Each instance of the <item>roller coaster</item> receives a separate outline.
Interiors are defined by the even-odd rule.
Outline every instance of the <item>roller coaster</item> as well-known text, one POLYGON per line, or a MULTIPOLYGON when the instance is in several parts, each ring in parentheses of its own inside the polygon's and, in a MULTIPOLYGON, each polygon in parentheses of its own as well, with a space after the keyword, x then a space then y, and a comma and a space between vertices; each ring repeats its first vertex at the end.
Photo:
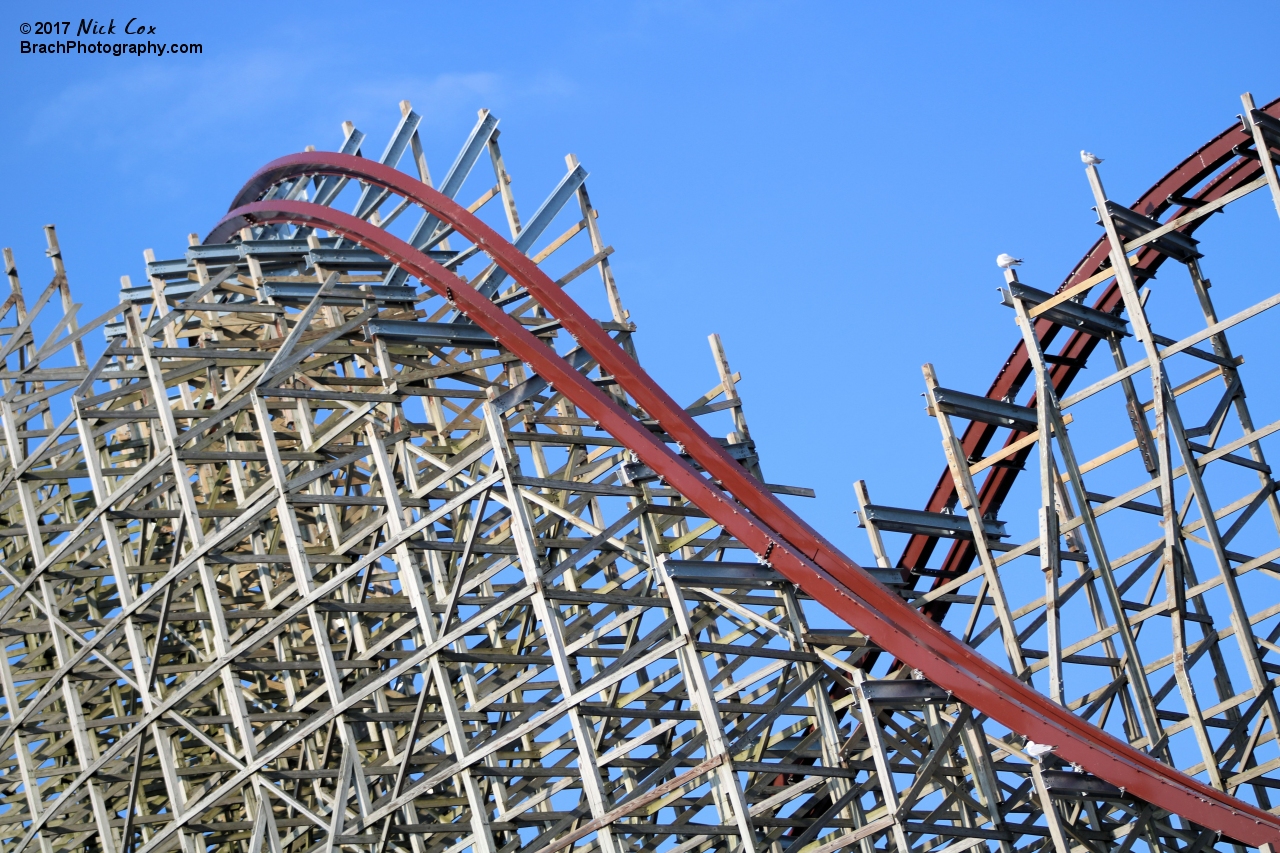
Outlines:
POLYGON ((1010 264, 998 282, 1019 343, 984 395, 947 388, 926 364, 923 389, 942 438, 945 470, 922 510, 874 504, 863 481, 854 488, 876 565, 861 567, 806 523, 795 508, 811 489, 767 482, 728 354, 713 334, 706 395, 681 406, 646 372, 578 159, 528 218, 519 214, 493 114, 483 111, 442 180, 433 182, 410 103, 378 158, 349 122, 337 151, 309 150, 271 161, 246 182, 219 223, 170 261, 146 252, 146 284, 123 278, 119 304, 82 325, 55 229, 45 228, 53 279, 30 300, 10 250, 3 254, 10 291, 0 310, 0 621, 8 651, 0 659, 0 850, 271 853, 311 851, 756 853, 1245 850, 1280 842, 1273 791, 1280 786, 1280 500, 1265 454, 1280 428, 1252 418, 1276 404, 1265 372, 1245 398, 1245 363, 1227 338, 1269 323, 1280 295, 1237 307, 1231 283, 1207 278, 1197 229, 1252 193, 1280 208, 1280 99, 1258 109, 1246 94, 1239 119, 1126 207, 1107 198, 1097 163, 1085 164, 1101 235, 1057 289, 1033 287, 1010 264))

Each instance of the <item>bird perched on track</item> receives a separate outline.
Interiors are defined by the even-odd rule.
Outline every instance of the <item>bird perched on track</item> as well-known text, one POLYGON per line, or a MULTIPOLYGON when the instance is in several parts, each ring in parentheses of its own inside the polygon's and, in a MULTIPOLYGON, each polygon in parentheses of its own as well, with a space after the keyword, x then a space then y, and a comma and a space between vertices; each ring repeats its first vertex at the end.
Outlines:
POLYGON ((996 264, 1002 269, 1007 269, 1022 264, 1022 259, 1015 258, 1006 253, 1002 253, 996 257, 996 264))
POLYGON ((1040 761, 1046 755, 1050 754, 1056 750, 1055 746, 1037 743, 1029 739, 1026 742, 1025 750, 1026 754, 1035 760, 1040 761))
POLYGON ((1103 160, 1090 152, 1082 149, 1080 153, 1081 161, 1087 165, 1097 165, 1104 161, 1103 160))

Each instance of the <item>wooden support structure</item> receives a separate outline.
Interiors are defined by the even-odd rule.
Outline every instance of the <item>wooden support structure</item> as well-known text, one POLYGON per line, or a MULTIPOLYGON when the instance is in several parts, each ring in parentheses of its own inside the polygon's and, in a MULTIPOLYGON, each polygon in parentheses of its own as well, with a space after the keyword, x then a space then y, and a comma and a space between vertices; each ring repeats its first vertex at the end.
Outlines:
MULTIPOLYGON (((1239 840, 1068 765, 890 652, 860 624, 841 624, 779 561, 790 541, 757 547, 601 420, 506 338, 379 252, 306 223, 249 222, 227 242, 191 239, 177 258, 146 256, 146 286, 123 279, 120 304, 82 323, 54 229, 46 229, 53 279, 40 291, 25 291, 12 253, 3 254, 10 292, 0 312, 0 616, 9 654, 0 658, 0 850, 271 853, 341 850, 435 853, 535 851, 813 853, 1228 848, 1239 840)), ((1257 546, 1258 527, 1280 536, 1280 510, 1263 446, 1280 425, 1254 426, 1228 334, 1238 323, 1266 323, 1274 298, 1219 320, 1188 229, 1115 208, 1090 169, 1124 299, 1104 311, 1078 300, 1109 277, 1096 269, 1055 296, 1006 280, 1035 378, 1021 399, 960 394, 925 374, 956 502, 924 511, 875 506, 861 481, 855 495, 877 562, 865 578, 897 607, 925 612, 1068 711, 1210 784, 1228 808, 1269 810, 1280 767, 1275 700, 1280 610, 1254 587, 1280 573, 1280 549, 1257 546), (1162 339, 1146 318, 1136 252, 1163 252, 1187 267, 1204 330, 1162 339), (1049 333, 1063 327, 1105 339, 1114 364, 1090 388, 1066 395, 1049 333), (1040 482, 1021 527, 997 521, 984 484, 1019 467, 1035 447, 1040 482), (1134 439, 1081 464, 1069 434, 1099 419, 1093 404, 1111 398, 1134 439), (890 557, 895 535, 951 541, 977 562, 958 571, 890 557), (1008 431, 1005 449, 975 455, 961 421, 1008 431), (1249 480, 1248 489, 1223 501, 1221 470, 1249 480)), ((686 447, 522 273, 464 230, 378 184, 320 170, 271 183, 259 200, 328 206, 375 228, 403 230, 406 244, 452 273, 592 387, 724 500, 736 500, 706 454, 686 447)), ((624 306, 583 167, 573 156, 540 207, 518 211, 493 115, 483 111, 437 191, 498 223, 511 248, 585 306, 609 341, 633 359, 636 328, 624 306)), ((685 407, 754 489, 795 499, 812 491, 766 481, 735 371, 715 334, 705 393, 685 407)), ((347 123, 340 150, 432 184, 416 112, 407 102, 381 156, 347 123)), ((1271 113, 1247 105, 1251 138, 1269 145, 1271 113)))

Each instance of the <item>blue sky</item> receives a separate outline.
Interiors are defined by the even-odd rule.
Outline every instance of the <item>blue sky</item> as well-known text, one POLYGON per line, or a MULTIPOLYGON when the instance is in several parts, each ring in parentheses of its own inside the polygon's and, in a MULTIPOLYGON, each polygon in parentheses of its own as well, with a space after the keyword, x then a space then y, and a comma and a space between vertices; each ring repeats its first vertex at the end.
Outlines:
MULTIPOLYGON (((0 143, 6 178, 0 242, 14 248, 29 282, 44 283, 41 225, 57 222, 74 288, 93 317, 114 300, 120 274, 142 276, 141 250, 176 256, 189 232, 207 233, 245 178, 266 161, 309 145, 337 148, 342 120, 354 120, 377 149, 398 120, 397 101, 408 98, 425 117, 422 132, 433 169, 446 167, 483 106, 502 118, 503 150, 522 206, 536 205, 563 171, 563 155, 573 151, 592 174, 588 182, 625 302, 640 326, 639 349, 645 365, 679 399, 693 399, 715 383, 705 335, 719 331, 737 370, 768 480, 816 487, 819 499, 797 504, 822 531, 865 561, 864 537, 852 527, 852 480, 865 477, 877 502, 920 506, 943 465, 936 424, 922 412, 920 364, 934 361, 945 385, 982 393, 1017 339, 1010 315, 995 302, 997 252, 1025 256, 1024 280, 1053 290, 1099 233, 1077 151, 1086 147, 1108 159, 1102 172, 1111 196, 1126 203, 1235 118, 1243 90, 1265 103, 1280 94, 1280 62, 1246 33, 1259 7, 1215 10, 1192 4, 553 3, 274 4, 230 2, 216 4, 96 3, 58 15, 155 24, 157 40, 203 43, 198 57, 32 57, 18 54, 19 24, 48 18, 48 4, 9 2, 0 16, 6 128, 0 143)), ((1276 245, 1273 220, 1232 235, 1237 256, 1276 245)))

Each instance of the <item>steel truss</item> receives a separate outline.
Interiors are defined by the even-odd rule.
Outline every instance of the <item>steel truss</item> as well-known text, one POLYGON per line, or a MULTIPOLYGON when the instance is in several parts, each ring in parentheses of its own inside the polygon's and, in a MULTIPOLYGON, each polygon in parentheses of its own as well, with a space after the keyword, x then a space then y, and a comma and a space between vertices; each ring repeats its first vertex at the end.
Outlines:
POLYGON ((11 253, 4 256, 12 294, 1 309, 0 490, 0 624, 11 643, 3 658, 3 849, 312 851, 721 850, 833 853, 838 850, 1205 849, 1280 839, 1269 799, 1276 726, 1269 655, 1280 637, 1261 634, 1269 604, 1236 591, 1271 571, 1280 552, 1240 555, 1228 547, 1248 522, 1280 517, 1260 443, 1275 427, 1252 426, 1225 331, 1276 302, 1218 321, 1189 234, 1211 210, 1265 185, 1280 202, 1269 146, 1277 105, 1244 114, 1255 145, 1203 168, 1220 173, 1164 225, 1107 202, 1094 168, 1089 169, 1112 253, 1051 298, 1010 277, 1008 300, 1022 320, 1027 366, 1011 393, 973 397, 928 384, 954 475, 952 497, 922 513, 875 506, 858 490, 880 567, 865 571, 824 541, 774 496, 812 493, 765 482, 731 367, 713 335, 715 381, 704 397, 679 407, 642 371, 581 166, 575 161, 533 216, 521 219, 498 143, 497 120, 485 111, 436 191, 433 185, 409 104, 381 158, 363 157, 364 134, 347 124, 339 153, 305 152, 269 164, 245 186, 225 220, 177 261, 148 260, 148 284, 123 283, 121 305, 80 326, 54 230, 47 229, 54 280, 28 304, 11 253), (1122 457, 1076 463, 1063 410, 1106 389, 1124 390, 1146 474, 1134 491, 1098 500, 1082 477, 1122 457), (1206 331, 1172 341, 1151 333, 1138 288, 1165 256, 1185 263, 1204 308, 1206 331), (1023 458, 1041 453, 1040 538, 1010 549, 994 517, 1023 458), (1162 538, 1137 555, 1108 556, 1099 517, 1138 504, 1160 515, 1162 538), (1044 553, 1045 596, 1020 608, 1001 587, 1005 562, 1044 553), (1243 499, 1205 511, 1209 462, 1245 469, 1258 483, 1243 499), (1120 373, 1069 397, 1065 388, 1097 343, 1107 342, 1120 373), (1220 381, 1225 390, 1205 428, 1185 430, 1178 415, 1188 394, 1220 381), (1209 377, 1173 386, 1175 356, 1211 362, 1209 377), (456 200, 484 158, 495 181, 466 208, 456 200), (1168 661, 1147 653, 1156 615, 1172 624, 1168 661), (1168 600, 1124 598, 1141 578, 1162 578, 1168 600), (895 531, 916 534, 895 571, 882 539, 895 531), (1194 573, 1190 542, 1215 554, 1215 574, 1194 573), (1080 632, 1062 616, 1087 599, 1094 624, 1080 632), (925 563, 940 537, 957 542, 942 570, 925 563), (1194 700, 1202 669, 1220 693, 1209 708, 1194 700), (1121 273, 1092 309, 1073 298, 1121 273), (728 439, 712 439, 696 419, 730 419, 728 439), (1004 450, 971 460, 1001 428, 1011 431, 1004 450), (1186 741, 1201 747, 1201 765, 1178 773, 1186 741), (1065 355, 1043 353, 1062 327, 1072 332, 1065 355), (1143 342, 1143 361, 1125 362, 1128 331, 1143 342), (1148 408, 1135 389, 1144 374, 1156 376, 1148 408), (1034 407, 1013 402, 1033 372, 1034 407), (1008 658, 997 665, 974 650, 990 642, 1008 658), (85 347, 101 329, 110 343, 96 358, 85 347), (963 642, 937 626, 968 618, 963 642), (1231 629, 1216 626, 1226 591, 1231 629), (1244 669, 1223 657, 1234 637, 1244 669))

